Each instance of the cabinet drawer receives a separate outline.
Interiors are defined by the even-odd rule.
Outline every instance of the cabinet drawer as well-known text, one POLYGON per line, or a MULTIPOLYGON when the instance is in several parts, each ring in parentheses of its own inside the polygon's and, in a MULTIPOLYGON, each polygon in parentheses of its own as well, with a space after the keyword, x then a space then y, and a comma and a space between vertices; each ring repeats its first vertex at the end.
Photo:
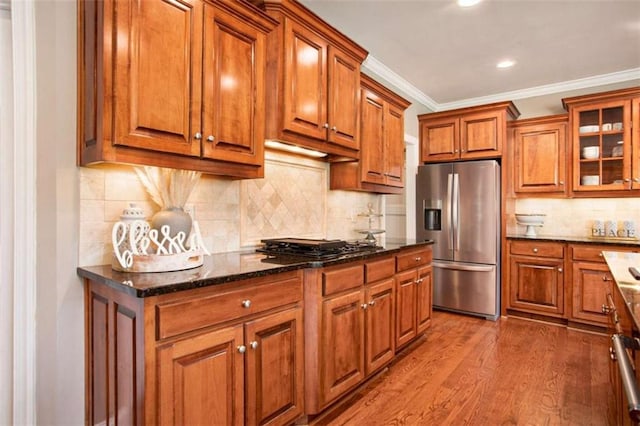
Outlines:
POLYGON ((431 248, 426 248, 422 249, 400 254, 396 256, 396 270, 401 271, 413 268, 430 264, 432 260, 432 252, 431 248))
POLYGON ((325 296, 343 291, 347 289, 358 287, 364 284, 364 266, 360 263, 352 266, 341 266, 338 268, 328 268, 322 272, 323 293, 325 296))
POLYGON ((395 272, 395 259, 392 257, 388 257, 383 259, 369 261, 365 263, 365 272, 366 282, 369 283, 375 282, 385 278, 391 277, 395 272))
POLYGON ((292 303, 302 300, 302 281, 299 275, 295 277, 253 286, 248 286, 238 290, 234 290, 209 296, 203 295, 196 298, 192 298, 161 304, 156 305, 157 339, 163 339, 201 328, 232 320, 292 303))
POLYGON ((603 251, 616 251, 629 252, 638 251, 631 248, 612 245, 572 245, 572 259, 575 260, 595 262, 606 263, 602 254, 603 251))
POLYGON ((564 258, 564 245, 559 243, 535 241, 511 241, 510 246, 510 254, 542 257, 559 258, 564 258))

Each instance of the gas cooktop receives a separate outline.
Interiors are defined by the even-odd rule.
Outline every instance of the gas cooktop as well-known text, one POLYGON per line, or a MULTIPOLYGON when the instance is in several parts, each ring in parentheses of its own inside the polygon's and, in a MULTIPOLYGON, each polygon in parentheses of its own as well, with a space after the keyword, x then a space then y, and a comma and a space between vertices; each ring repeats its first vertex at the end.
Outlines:
POLYGON ((358 253, 379 250, 381 247, 361 241, 330 240, 322 239, 287 238, 281 238, 277 239, 267 239, 261 240, 263 247, 257 249, 258 252, 264 253, 270 256, 285 256, 309 258, 322 260, 334 258, 348 254, 358 253))

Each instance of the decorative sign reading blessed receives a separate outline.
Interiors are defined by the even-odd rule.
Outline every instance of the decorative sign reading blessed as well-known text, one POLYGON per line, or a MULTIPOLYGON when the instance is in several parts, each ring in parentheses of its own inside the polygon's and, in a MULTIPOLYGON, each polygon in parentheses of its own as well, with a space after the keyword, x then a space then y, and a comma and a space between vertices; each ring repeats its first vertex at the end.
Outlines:
POLYGON ((164 225, 159 231, 150 227, 149 223, 143 220, 134 220, 126 223, 121 221, 115 223, 112 229, 112 239, 115 260, 111 263, 113 269, 130 272, 156 272, 173 271, 194 268, 203 265, 203 255, 210 255, 203 242, 197 221, 193 221, 193 228, 188 242, 184 232, 179 232, 171 238, 170 226, 164 225))

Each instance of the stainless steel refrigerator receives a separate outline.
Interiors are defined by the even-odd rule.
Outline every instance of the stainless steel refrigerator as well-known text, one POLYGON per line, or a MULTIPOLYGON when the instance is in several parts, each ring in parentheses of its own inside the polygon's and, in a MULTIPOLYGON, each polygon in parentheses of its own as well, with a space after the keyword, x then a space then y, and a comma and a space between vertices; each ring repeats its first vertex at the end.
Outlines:
POLYGON ((433 164, 419 166, 416 183, 416 235, 418 240, 430 239, 434 241, 433 250, 433 303, 435 308, 471 314, 494 320, 498 318, 500 311, 500 165, 494 160, 433 164))

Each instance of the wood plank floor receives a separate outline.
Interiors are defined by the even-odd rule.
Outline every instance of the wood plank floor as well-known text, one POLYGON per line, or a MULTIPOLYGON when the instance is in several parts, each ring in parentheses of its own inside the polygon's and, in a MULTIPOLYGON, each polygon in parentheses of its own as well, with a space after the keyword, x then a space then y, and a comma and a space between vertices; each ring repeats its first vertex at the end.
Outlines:
POLYGON ((550 425, 608 425, 607 401, 609 397, 608 368, 609 337, 512 317, 493 322, 468 316, 434 311, 432 325, 423 338, 407 351, 384 372, 354 394, 345 408, 317 420, 314 425, 550 425))

